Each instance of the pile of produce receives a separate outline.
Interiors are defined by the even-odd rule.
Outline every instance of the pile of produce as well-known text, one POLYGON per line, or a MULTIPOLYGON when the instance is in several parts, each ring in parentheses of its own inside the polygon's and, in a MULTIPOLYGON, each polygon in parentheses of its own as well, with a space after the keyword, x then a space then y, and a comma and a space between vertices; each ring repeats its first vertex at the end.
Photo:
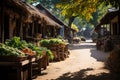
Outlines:
POLYGON ((4 44, 0 43, 0 56, 12 56, 21 57, 25 57, 26 55, 22 52, 16 48, 11 47, 4 44))
POLYGON ((30 56, 36 55, 36 52, 32 51, 31 49, 26 47, 27 48, 22 49, 21 51, 30 56))
POLYGON ((54 39, 45 39, 40 41, 40 45, 44 47, 46 47, 51 50, 47 52, 49 52, 49 56, 50 55, 53 53, 52 57, 54 54, 54 59, 59 59, 61 55, 64 55, 65 42, 61 39, 57 38, 52 38, 54 39), (53 52, 50 52, 51 51, 53 52), (61 53, 61 54, 60 55, 60 53, 61 53))
POLYGON ((29 48, 35 51, 36 51, 37 55, 40 56, 44 54, 45 51, 51 60, 52 59, 54 58, 53 54, 50 50, 45 47, 40 47, 35 45, 31 43, 29 43, 28 45, 28 49, 29 48))
POLYGON ((20 37, 15 37, 17 36, 14 37, 10 40, 6 40, 5 43, 8 47, 9 46, 16 48, 20 50, 24 53, 30 56, 36 55, 39 56, 43 55, 44 51, 45 52, 49 55, 50 59, 53 59, 53 55, 51 51, 48 49, 44 47, 41 47, 31 43, 27 43, 25 40, 21 40, 20 37))
POLYGON ((28 48, 28 43, 25 41, 20 39, 20 37, 15 37, 17 36, 14 37, 10 40, 6 40, 5 43, 6 45, 12 47, 16 48, 20 50, 24 53, 30 56, 36 55, 36 53, 35 52, 28 48))
POLYGON ((54 45, 64 44, 63 45, 66 43, 63 41, 61 40, 63 39, 54 38, 52 39, 45 39, 40 41, 40 45, 46 47, 54 45))
POLYGON ((41 56, 42 54, 43 49, 42 51, 41 48, 41 47, 34 45, 36 44, 28 43, 28 48, 29 48, 36 52, 37 54, 37 55, 41 56))
POLYGON ((20 37, 16 37, 16 36, 11 39, 12 40, 9 39, 5 41, 5 45, 9 46, 20 49, 21 50, 27 47, 28 44, 27 43, 25 40, 20 40, 20 37))

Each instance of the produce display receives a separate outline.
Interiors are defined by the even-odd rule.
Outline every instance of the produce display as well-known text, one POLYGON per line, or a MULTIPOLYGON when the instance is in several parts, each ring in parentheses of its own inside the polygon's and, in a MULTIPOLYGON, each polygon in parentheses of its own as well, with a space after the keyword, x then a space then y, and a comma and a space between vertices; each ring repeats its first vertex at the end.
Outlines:
POLYGON ((30 56, 36 55, 36 52, 35 52, 30 49, 26 47, 27 48, 22 49, 21 51, 30 56))
POLYGON ((46 51, 46 52, 50 58, 51 59, 53 59, 53 55, 51 51, 48 49, 44 47, 41 47, 31 43, 27 43, 25 40, 21 40, 20 37, 15 37, 17 36, 14 37, 10 40, 6 40, 5 43, 5 45, 16 48, 20 50, 25 54, 29 55, 30 56, 34 56, 35 55, 39 56, 43 55, 44 51, 46 51))
MULTIPOLYGON (((65 47, 65 43, 62 39, 56 38, 52 38, 54 39, 44 39, 40 41, 40 45, 44 47, 48 47, 46 48, 50 49, 51 52, 52 50, 53 55, 52 55, 54 58, 54 60, 58 60, 56 59, 60 60, 61 55, 62 56, 62 58, 65 53, 64 52, 65 47)), ((51 54, 50 52, 49 54, 51 54)), ((49 52, 49 51, 48 51, 48 52, 49 52)))
POLYGON ((41 56, 42 54, 42 52, 41 47, 35 45, 31 43, 29 43, 28 46, 28 48, 33 49, 31 50, 36 51, 37 55, 41 56))
POLYGON ((35 51, 36 51, 37 55, 41 56, 44 52, 45 51, 51 60, 52 59, 54 58, 53 54, 50 50, 45 47, 40 47, 35 45, 31 43, 29 43, 28 45, 28 49, 29 48, 35 51))
POLYGON ((47 47, 53 45, 65 44, 65 42, 60 39, 56 38, 52 38, 54 39, 45 39, 40 41, 40 45, 43 46, 47 47))
POLYGON ((20 49, 21 50, 27 47, 28 44, 27 43, 25 40, 20 40, 20 37, 15 37, 17 36, 14 37, 10 40, 6 40, 5 43, 8 47, 9 46, 20 49))
POLYGON ((50 59, 53 60, 54 58, 52 51, 48 49, 46 53, 47 53, 50 59))
POLYGON ((51 40, 47 39, 44 39, 40 41, 40 45, 44 47, 48 47, 49 45, 49 41, 51 40))
POLYGON ((4 44, 0 43, 0 56, 12 56, 21 57, 25 57, 26 55, 21 51, 16 48, 11 47, 4 44))

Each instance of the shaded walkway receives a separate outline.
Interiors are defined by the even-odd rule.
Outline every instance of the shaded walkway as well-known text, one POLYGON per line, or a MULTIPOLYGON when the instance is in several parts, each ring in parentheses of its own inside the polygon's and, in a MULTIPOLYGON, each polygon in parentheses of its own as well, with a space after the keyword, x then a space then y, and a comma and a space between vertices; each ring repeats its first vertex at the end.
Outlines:
POLYGON ((110 80, 109 77, 109 71, 105 68, 105 64, 104 62, 106 61, 109 54, 108 53, 104 53, 100 51, 97 51, 95 47, 95 43, 92 43, 88 41, 83 43, 70 45, 70 53, 71 53, 69 58, 68 58, 64 61, 59 62, 51 63, 50 64, 47 69, 48 70, 42 71, 42 74, 44 75, 41 75, 34 80, 110 80))

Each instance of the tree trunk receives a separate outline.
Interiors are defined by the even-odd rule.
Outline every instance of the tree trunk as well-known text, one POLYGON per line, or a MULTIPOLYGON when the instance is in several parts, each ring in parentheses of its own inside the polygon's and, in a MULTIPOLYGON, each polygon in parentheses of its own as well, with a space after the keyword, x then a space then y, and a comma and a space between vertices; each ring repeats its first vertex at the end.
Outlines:
POLYGON ((71 16, 69 19, 68 27, 72 28, 71 27, 72 23, 77 16, 71 16))

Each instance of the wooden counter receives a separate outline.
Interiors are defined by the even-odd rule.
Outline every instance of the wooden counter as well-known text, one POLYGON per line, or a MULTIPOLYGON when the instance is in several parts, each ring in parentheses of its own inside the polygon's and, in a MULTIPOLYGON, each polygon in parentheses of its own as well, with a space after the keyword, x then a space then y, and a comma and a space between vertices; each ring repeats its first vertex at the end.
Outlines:
POLYGON ((35 60, 35 58, 33 58, 29 60, 26 60, 18 62, 15 62, 11 61, 13 62, 3 61, 1 62, 0 60, 0 67, 12 67, 16 68, 17 72, 17 80, 26 80, 24 78, 23 71, 23 67, 26 66, 27 67, 26 70, 28 73, 27 72, 28 77, 27 78, 28 80, 32 80, 32 62, 36 61, 35 60))

